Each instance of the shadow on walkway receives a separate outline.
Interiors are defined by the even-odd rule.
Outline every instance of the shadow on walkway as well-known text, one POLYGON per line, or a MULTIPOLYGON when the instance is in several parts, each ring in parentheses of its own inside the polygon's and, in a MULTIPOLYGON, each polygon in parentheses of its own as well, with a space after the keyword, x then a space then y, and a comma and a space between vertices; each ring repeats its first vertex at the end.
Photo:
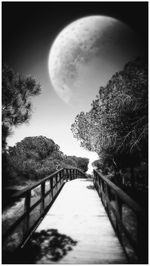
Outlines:
POLYGON ((61 234, 55 229, 49 229, 47 230, 43 230, 39 232, 35 232, 33 233, 31 238, 25 246, 21 251, 19 250, 13 254, 12 261, 8 261, 3 263, 20 264, 32 264, 39 263, 39 261, 43 261, 41 263, 57 262, 58 261, 64 257, 67 253, 73 249, 73 248, 77 243, 78 242, 74 240, 68 236, 61 234))
POLYGON ((90 185, 86 187, 86 188, 90 189, 95 190, 95 186, 94 185, 90 185))

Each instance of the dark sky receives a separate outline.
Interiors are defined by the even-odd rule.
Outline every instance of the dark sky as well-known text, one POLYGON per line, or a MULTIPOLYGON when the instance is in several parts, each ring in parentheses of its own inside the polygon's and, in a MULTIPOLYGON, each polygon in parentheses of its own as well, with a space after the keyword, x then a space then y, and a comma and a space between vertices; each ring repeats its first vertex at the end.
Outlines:
POLYGON ((11 64, 15 63, 16 57, 25 50, 27 51, 29 46, 33 46, 33 49, 38 46, 42 46, 46 49, 49 49, 50 44, 62 28, 72 21, 83 16, 96 14, 112 16, 121 20, 128 24, 139 33, 141 34, 141 38, 146 40, 145 43, 147 43, 147 35, 148 13, 148 2, 145 2, 140 2, 2 2, 3 10, 2 14, 3 24, 2 23, 3 31, 3 59, 4 63, 11 64))
MULTIPOLYGON (((13 145, 27 136, 33 136, 42 135, 52 139, 60 146, 62 151, 67 154, 79 156, 88 157, 92 160, 98 159, 92 153, 84 150, 79 145, 73 137, 70 129, 71 125, 74 121, 75 116, 81 111, 85 111, 84 108, 81 110, 78 105, 72 106, 68 105, 57 96, 51 84, 48 69, 48 59, 52 43, 60 31, 69 24, 79 18, 90 15, 102 15, 111 16, 120 20, 127 24, 140 34, 143 42, 147 38, 148 10, 148 2, 3 2, 2 19, 3 34, 2 41, 3 62, 12 68, 16 71, 25 75, 30 75, 36 79, 41 84, 42 90, 41 96, 32 98, 33 110, 29 125, 24 124, 16 128, 13 135, 8 139, 8 145, 13 145)), ((89 95, 87 92, 84 96, 84 104, 88 106, 89 95)), ((99 82, 96 91, 91 91, 95 97, 100 85, 99 82)), ((113 68, 111 62, 106 66, 113 68)), ((102 73, 106 70, 104 66, 102 73)), ((109 70, 106 74, 109 76, 109 70)), ((90 77, 85 80, 89 81, 90 77)), ((115 56, 115 64, 117 61, 115 56)))

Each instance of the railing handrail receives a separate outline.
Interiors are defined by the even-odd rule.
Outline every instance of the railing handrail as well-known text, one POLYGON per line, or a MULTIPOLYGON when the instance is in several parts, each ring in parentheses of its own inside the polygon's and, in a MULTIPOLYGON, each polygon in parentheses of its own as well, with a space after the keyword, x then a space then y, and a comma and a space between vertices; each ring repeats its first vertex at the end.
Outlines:
POLYGON ((36 182, 32 185, 30 185, 26 188, 13 194, 11 197, 11 200, 16 200, 22 197, 30 191, 40 185, 48 180, 63 170, 65 168, 63 168, 59 169, 59 170, 44 178, 39 181, 36 182))
POLYGON ((147 218, 147 214, 146 210, 143 210, 139 204, 138 204, 129 196, 121 189, 108 179, 109 175, 105 176, 100 172, 94 169, 94 183, 100 197, 110 220, 119 239, 130 262, 134 259, 129 257, 132 255, 128 253, 125 247, 123 237, 125 236, 129 244, 133 249, 138 259, 138 261, 145 264, 147 262, 148 254, 148 249, 147 218), (135 235, 133 236, 126 223, 123 222, 124 216, 124 206, 131 210, 134 215, 133 218, 135 221, 135 235))
POLYGON ((107 183, 109 187, 110 187, 115 191, 117 195, 122 201, 124 203, 132 209, 136 214, 144 216, 145 215, 143 210, 140 205, 135 202, 132 198, 125 193, 122 189, 117 186, 101 173, 99 171, 95 170, 94 170, 100 177, 102 179, 107 183))
POLYGON ((30 185, 26 188, 13 194, 11 197, 11 200, 16 200, 22 197, 30 191, 40 185, 45 182, 51 178, 56 175, 63 170, 67 169, 70 170, 74 169, 77 170, 86 176, 86 174, 85 173, 80 170, 82 169, 77 168, 73 167, 75 168, 62 168, 57 171, 56 171, 50 175, 44 178, 39 181, 36 182, 32 185, 30 185))
POLYGON ((81 171, 80 169, 76 168, 63 168, 59 170, 44 178, 32 185, 28 187, 19 192, 15 193, 9 200, 8 205, 14 203, 21 198, 24 199, 21 204, 22 204, 22 210, 19 216, 14 218, 10 224, 6 222, 6 220, 3 221, 3 250, 4 260, 8 258, 7 250, 12 249, 11 252, 20 247, 24 246, 24 245, 41 221, 53 203, 64 185, 66 181, 75 179, 79 177, 86 177, 86 174, 81 171), (37 200, 32 199, 32 190, 39 186, 39 195, 37 196, 37 200), (10 240, 12 235, 14 234, 18 234, 18 239, 16 243, 14 238, 12 237, 12 240, 10 240), (48 180, 48 186, 45 185, 48 180), (37 215, 35 216, 34 210, 37 215))

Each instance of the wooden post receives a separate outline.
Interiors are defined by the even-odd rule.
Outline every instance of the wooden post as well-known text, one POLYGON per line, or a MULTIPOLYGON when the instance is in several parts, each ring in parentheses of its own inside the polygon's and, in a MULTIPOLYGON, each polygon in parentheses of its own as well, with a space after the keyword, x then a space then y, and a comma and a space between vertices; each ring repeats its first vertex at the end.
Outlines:
POLYGON ((122 204, 121 199, 116 195, 118 194, 115 194, 116 208, 117 211, 121 220, 122 220, 122 204))
POLYGON ((59 176, 59 184, 61 187, 62 177, 62 171, 60 171, 59 176))
POLYGON ((51 177, 50 182, 51 194, 53 200, 53 177, 51 177))
POLYGON ((69 173, 68 169, 66 169, 66 173, 67 181, 69 181, 69 173))
POLYGON ((117 216, 116 219, 116 231, 119 236, 120 234, 120 226, 119 226, 121 221, 122 224, 122 204, 121 199, 117 196, 119 195, 115 194, 115 201, 116 207, 116 211, 120 219, 120 220, 119 222, 117 216))
POLYGON ((26 195, 25 202, 25 211, 26 215, 25 222, 24 231, 24 235, 26 235, 27 234, 29 230, 30 216, 30 208, 31 194, 31 190, 29 190, 26 195))
POLYGON ((96 172, 95 171, 94 169, 94 182, 96 186, 96 188, 98 191, 99 193, 99 183, 101 182, 99 177, 99 179, 98 180, 98 176, 96 172))
POLYGON ((60 170, 59 175, 59 183, 58 181, 59 185, 59 189, 61 185, 61 176, 62 172, 60 170))
POLYGON ((63 169, 61 172, 61 179, 65 180, 64 179, 66 171, 66 169, 63 169))
POLYGON ((67 172, 65 168, 64 170, 63 168, 61 177, 62 181, 60 182, 64 183, 63 182, 67 181, 67 172))
POLYGON ((66 181, 68 181, 68 169, 66 169, 66 181))
POLYGON ((105 197, 104 186, 104 182, 105 181, 101 180, 101 192, 102 190, 101 194, 101 198, 104 206, 105 206, 105 197))
POLYGON ((60 177, 60 172, 59 172, 56 174, 57 178, 57 183, 59 183, 60 177))
POLYGON ((100 197, 102 194, 102 181, 100 177, 99 178, 97 174, 97 181, 96 181, 98 188, 100 197))
POLYGON ((72 180, 72 176, 71 169, 68 169, 69 173, 70 180, 72 180))
POLYGON ((44 181, 41 185, 41 213, 44 213, 45 206, 44 201, 45 203, 45 183, 44 181))
POLYGON ((107 183, 104 183, 105 189, 105 206, 108 212, 108 204, 107 200, 109 200, 109 192, 107 183))
POLYGON ((66 181, 67 183, 67 169, 64 169, 63 171, 63 175, 62 176, 63 182, 66 181))
POLYGON ((65 170, 65 175, 66 183, 68 180, 68 173, 66 168, 65 170))
POLYGON ((58 188, 58 178, 57 174, 54 176, 55 180, 55 195, 56 195, 58 188))
POLYGON ((63 169, 61 172, 61 185, 64 181, 64 177, 66 180, 66 176, 65 172, 66 174, 66 169, 63 169))

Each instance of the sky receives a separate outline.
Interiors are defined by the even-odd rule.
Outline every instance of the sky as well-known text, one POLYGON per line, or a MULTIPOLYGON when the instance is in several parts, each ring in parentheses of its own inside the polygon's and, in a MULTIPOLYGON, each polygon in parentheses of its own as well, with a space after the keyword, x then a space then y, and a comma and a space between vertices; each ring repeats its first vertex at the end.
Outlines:
MULTIPOLYGON (((77 105, 69 105, 58 96, 55 91, 50 80, 48 66, 48 59, 51 47, 58 34, 65 27, 72 22, 85 16, 94 15, 101 15, 110 16, 120 20, 125 23, 138 34, 139 38, 142 42, 145 50, 147 49, 147 2, 42 2, 3 2, 2 17, 2 54, 3 64, 7 64, 17 72, 34 77, 41 86, 42 90, 40 95, 31 99, 33 105, 31 118, 28 124, 25 124, 13 129, 13 133, 8 139, 8 145, 13 146, 17 142, 28 136, 38 136, 42 135, 52 139, 58 144, 63 152, 68 155, 72 155, 88 157, 92 160, 98 159, 96 154, 87 151, 81 147, 78 141, 74 139, 70 129, 76 115, 83 111, 90 111, 90 106, 91 98, 89 98, 90 92, 82 95, 83 99, 83 104, 77 105)), ((107 78, 113 74, 113 70, 117 71, 120 66, 116 64, 116 69, 111 68, 111 61, 107 70, 108 76, 102 71, 101 83, 97 89, 97 93, 100 85, 105 85, 107 78)), ((87 73, 83 67, 82 74, 86 78, 87 73)), ((85 81, 92 86, 92 82, 90 78, 85 81)), ((92 95, 97 95, 95 90, 92 95)), ((98 86, 97 82, 94 86, 98 86)), ((87 68, 87 71, 92 70, 87 68)), ((92 68, 92 63, 90 67, 92 68)))

